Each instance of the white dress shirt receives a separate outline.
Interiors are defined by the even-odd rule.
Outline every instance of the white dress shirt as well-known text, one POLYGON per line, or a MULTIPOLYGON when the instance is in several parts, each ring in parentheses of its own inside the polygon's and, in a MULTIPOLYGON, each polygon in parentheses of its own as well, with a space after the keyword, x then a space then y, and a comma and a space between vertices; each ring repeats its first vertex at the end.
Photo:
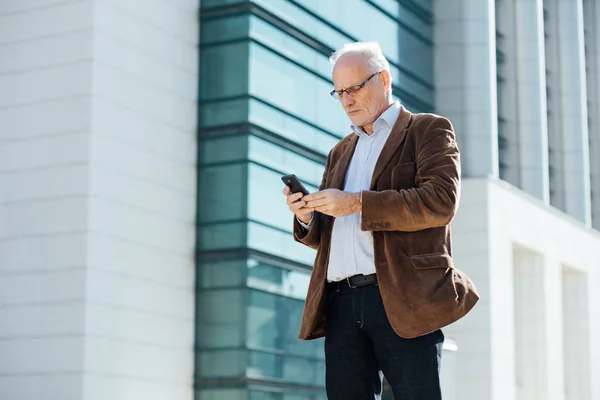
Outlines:
MULTIPOLYGON (((372 231, 361 231, 361 214, 352 214, 347 216, 335 218, 332 235, 327 278, 328 282, 344 280, 348 277, 361 274, 366 275, 375 273, 374 250, 372 231)), ((351 126, 352 130, 359 138, 346 175, 344 191, 354 193, 359 193, 370 188, 372 177, 376 163, 394 125, 400 114, 400 102, 395 102, 376 120, 373 126, 374 134, 368 135, 361 127, 351 126)), ((300 222, 306 229, 310 226, 300 222)))

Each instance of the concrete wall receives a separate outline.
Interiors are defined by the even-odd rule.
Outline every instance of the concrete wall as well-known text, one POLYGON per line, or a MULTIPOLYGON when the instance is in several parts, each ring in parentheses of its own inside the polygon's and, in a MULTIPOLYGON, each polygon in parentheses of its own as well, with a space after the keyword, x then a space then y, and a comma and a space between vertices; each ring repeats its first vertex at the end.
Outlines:
POLYGON ((600 332, 600 320, 592 317, 600 314, 600 293, 592 288, 600 287, 600 274, 598 270, 597 250, 600 246, 600 233, 500 180, 468 179, 463 181, 462 203, 453 224, 455 266, 471 276, 482 295, 480 302, 468 316, 446 329, 446 335, 455 339, 459 350, 456 354, 457 397, 465 400, 542 399, 600 399, 600 387, 593 377, 600 376, 600 346, 593 340, 600 332))
POLYGON ((156 0, 140 3, 111 0, 83 1, 4 0, 0 4, 0 399, 47 399, 193 399, 194 264, 196 173, 196 110, 198 43, 197 1, 156 0))

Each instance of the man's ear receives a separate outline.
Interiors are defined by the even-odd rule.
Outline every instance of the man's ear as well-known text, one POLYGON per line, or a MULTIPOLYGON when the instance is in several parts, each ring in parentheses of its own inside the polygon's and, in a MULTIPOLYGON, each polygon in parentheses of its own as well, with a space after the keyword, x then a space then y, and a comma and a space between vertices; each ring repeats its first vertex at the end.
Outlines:
POLYGON ((387 92, 390 90, 391 86, 391 78, 390 74, 387 70, 383 70, 380 74, 380 77, 385 90, 387 92))

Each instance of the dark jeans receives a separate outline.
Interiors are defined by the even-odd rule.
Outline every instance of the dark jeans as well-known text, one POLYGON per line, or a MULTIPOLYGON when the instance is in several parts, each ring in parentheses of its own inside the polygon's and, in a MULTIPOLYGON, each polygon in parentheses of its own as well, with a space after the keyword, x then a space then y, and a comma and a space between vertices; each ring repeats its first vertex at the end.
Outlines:
POLYGON ((441 330, 413 339, 403 339, 394 332, 390 325, 384 309, 378 285, 356 288, 342 287, 338 292, 330 283, 328 287, 327 326, 325 341, 326 369, 326 388, 328 400, 362 400, 381 399, 383 373, 393 392, 395 400, 438 400, 442 399, 439 377, 439 370, 444 336, 441 330))

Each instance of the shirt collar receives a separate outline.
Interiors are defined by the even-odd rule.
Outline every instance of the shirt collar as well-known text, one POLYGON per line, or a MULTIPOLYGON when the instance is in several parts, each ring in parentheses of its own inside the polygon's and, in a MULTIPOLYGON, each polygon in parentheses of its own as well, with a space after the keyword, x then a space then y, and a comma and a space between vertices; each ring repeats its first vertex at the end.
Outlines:
MULTIPOLYGON (((388 128, 392 128, 396 122, 400 114, 401 109, 400 102, 396 101, 385 110, 375 122, 373 126, 374 130, 374 134, 384 126, 387 124, 388 128)), ((353 132, 359 136, 367 134, 361 126, 350 125, 353 132)))

